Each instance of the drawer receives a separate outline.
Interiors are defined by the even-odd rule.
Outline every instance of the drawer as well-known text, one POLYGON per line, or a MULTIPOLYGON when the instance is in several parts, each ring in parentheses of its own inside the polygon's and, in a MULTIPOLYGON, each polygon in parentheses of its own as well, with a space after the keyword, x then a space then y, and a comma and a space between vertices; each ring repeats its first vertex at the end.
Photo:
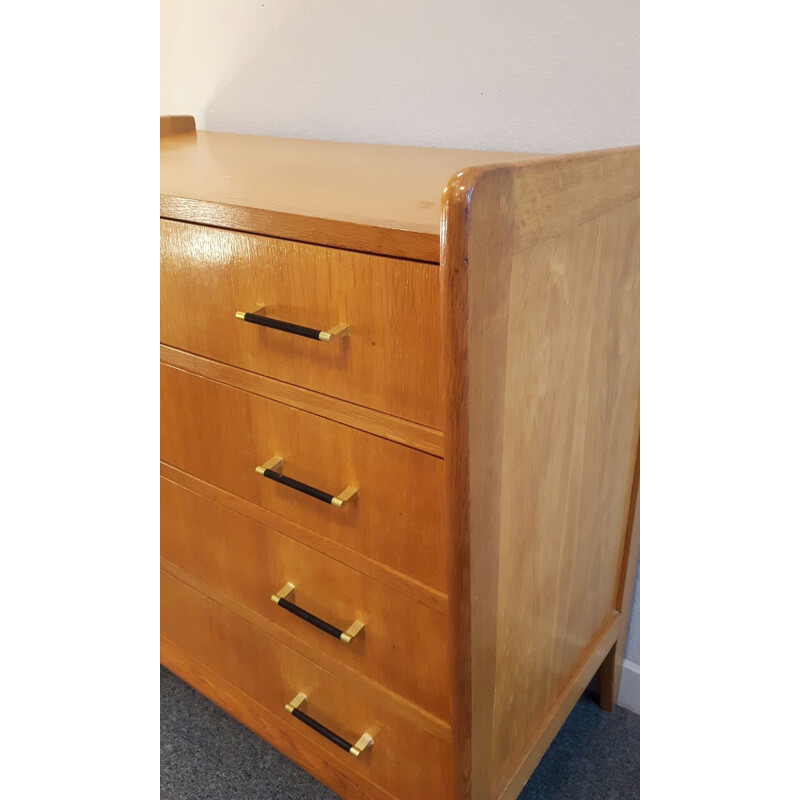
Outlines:
POLYGON ((398 701, 365 693, 349 685, 162 571, 161 592, 161 617, 162 635, 181 650, 239 689, 280 720, 293 745, 302 749, 304 741, 320 747, 339 767, 384 789, 398 799, 447 798, 451 796, 451 752, 449 743, 416 725, 398 701), (287 712, 284 707, 302 691, 307 699, 300 710, 350 743, 355 744, 365 732, 370 734, 374 743, 355 758, 287 712))
POLYGON ((161 334, 162 343, 438 429, 442 429, 441 339, 438 265, 388 258, 163 220, 161 224, 161 334), (236 311, 248 312, 263 306, 267 317, 312 329, 327 330, 340 323, 349 326, 349 336, 325 342, 239 320, 236 311))
POLYGON ((440 459, 289 406, 162 364, 161 454, 164 462, 265 508, 439 590, 446 591, 445 546, 443 520, 443 463, 440 459), (352 485, 359 493, 339 508, 257 474, 256 468, 275 456, 283 458, 282 475, 334 496, 352 485))
POLYGON ((449 719, 449 697, 446 678, 447 617, 351 568, 162 477, 161 504, 161 556, 303 640, 306 644, 412 701, 442 719, 449 719), (356 620, 365 626, 348 644, 270 600, 288 582, 296 587, 288 601, 343 632, 356 620))

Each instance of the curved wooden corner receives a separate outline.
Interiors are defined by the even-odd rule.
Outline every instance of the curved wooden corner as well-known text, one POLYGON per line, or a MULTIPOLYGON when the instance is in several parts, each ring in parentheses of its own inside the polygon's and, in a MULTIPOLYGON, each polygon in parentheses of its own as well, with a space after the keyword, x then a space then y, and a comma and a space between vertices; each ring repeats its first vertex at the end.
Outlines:
POLYGON ((472 631, 479 632, 480 641, 492 641, 496 625, 497 540, 491 534, 483 538, 470 536, 472 530, 498 530, 501 494, 492 485, 500 475, 494 470, 482 470, 480 464, 498 462, 502 445, 502 393, 504 384, 513 192, 512 172, 504 165, 495 167, 466 169, 451 178, 442 197, 441 284, 444 377, 447 413, 445 424, 445 523, 448 533, 448 592, 450 607, 451 721, 456 800, 488 797, 491 761, 491 693, 484 688, 494 685, 493 647, 476 648, 472 631), (489 602, 475 603, 471 600, 477 591, 489 602), (480 572, 473 575, 470 564, 481 564, 480 572), (470 415, 482 424, 470 426, 470 415))
POLYGON ((160 137, 190 133, 196 133, 195 117, 188 115, 180 115, 178 116, 160 116, 160 137))
POLYGON ((453 757, 454 800, 466 800, 472 796, 471 781, 472 766, 471 747, 472 702, 471 689, 470 550, 469 523, 468 442, 466 349, 467 286, 467 228, 470 199, 477 177, 473 169, 455 174, 448 183, 442 196, 440 274, 440 299, 442 311, 442 356, 446 414, 444 423, 445 461, 445 525, 447 532, 447 587, 449 603, 448 638, 451 703, 451 737, 453 757))
POLYGON ((632 147, 465 169, 451 178, 442 197, 440 272, 446 417, 444 431, 451 688, 451 715, 455 800, 492 800, 512 781, 527 777, 546 746, 542 722, 567 710, 565 688, 579 671, 570 698, 584 689, 591 675, 580 669, 582 659, 594 665, 606 652, 595 646, 609 614, 616 614, 620 564, 630 497, 630 469, 638 441, 638 241, 639 147, 632 147))

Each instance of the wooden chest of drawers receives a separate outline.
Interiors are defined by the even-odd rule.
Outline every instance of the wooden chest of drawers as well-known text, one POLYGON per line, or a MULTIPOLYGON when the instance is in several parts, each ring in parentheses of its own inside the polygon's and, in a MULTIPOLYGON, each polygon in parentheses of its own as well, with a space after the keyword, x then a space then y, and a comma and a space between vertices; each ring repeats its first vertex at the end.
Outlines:
POLYGON ((452 151, 286 140, 197 132, 191 117, 162 118, 162 468, 162 663, 345 798, 479 800, 514 799, 579 696, 598 669, 603 707, 615 704, 639 542, 634 517, 638 487, 638 148, 562 156, 452 151))

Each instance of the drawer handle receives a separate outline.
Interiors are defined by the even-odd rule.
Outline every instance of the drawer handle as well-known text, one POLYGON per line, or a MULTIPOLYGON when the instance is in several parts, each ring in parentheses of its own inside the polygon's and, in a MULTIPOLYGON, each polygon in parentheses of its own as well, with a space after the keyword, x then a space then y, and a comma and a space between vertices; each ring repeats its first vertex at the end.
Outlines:
POLYGON ((284 331, 292 334, 325 342, 332 341, 336 339, 349 336, 350 330, 348 325, 340 323, 327 330, 319 330, 287 322, 266 316, 263 312, 267 311, 264 306, 250 312, 236 311, 236 318, 253 324, 284 331))
POLYGON ((364 628, 364 624, 359 621, 355 621, 344 631, 337 628, 286 599, 294 592, 295 587, 291 582, 287 582, 283 588, 277 593, 272 595, 271 600, 282 608, 297 616, 347 644, 364 628))
POLYGON ((345 503, 357 495, 358 491, 356 487, 349 486, 336 496, 327 493, 291 478, 285 476, 279 472, 283 465, 282 459, 278 456, 273 456, 268 462, 256 468, 256 472, 265 477, 322 501, 337 508, 341 508, 345 503))
POLYGON ((355 744, 351 744, 344 739, 303 712, 298 709, 307 699, 306 694, 298 693, 292 701, 285 706, 285 710, 302 722, 338 746, 357 758, 364 750, 373 744, 373 740, 369 733, 364 733, 355 744))

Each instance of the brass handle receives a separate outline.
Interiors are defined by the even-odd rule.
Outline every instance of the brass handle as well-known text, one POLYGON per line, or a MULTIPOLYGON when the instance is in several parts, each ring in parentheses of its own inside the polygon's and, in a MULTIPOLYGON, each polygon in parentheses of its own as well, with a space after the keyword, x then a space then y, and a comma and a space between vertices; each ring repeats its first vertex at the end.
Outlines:
POLYGON ((328 623, 286 599, 294 592, 295 587, 291 582, 287 582, 283 588, 271 597, 272 601, 281 607, 347 644, 364 628, 364 624, 359 621, 355 621, 344 631, 328 623))
POLYGON ((282 331, 303 337, 325 342, 348 336, 350 332, 348 324, 340 323, 327 330, 320 330, 298 325, 266 316, 266 307, 260 307, 251 312, 236 311, 236 318, 254 324, 282 331))
POLYGON ((360 756, 366 749, 374 743, 370 734, 365 732, 355 744, 351 744, 331 730, 298 709, 308 699, 304 693, 298 693, 292 701, 285 706, 285 710, 323 736, 327 739, 356 757, 360 756))
POLYGON ((335 496, 283 475, 280 471, 283 465, 281 457, 273 456, 270 460, 256 468, 256 472, 267 478, 322 501, 337 508, 341 508, 345 503, 357 495, 358 491, 356 487, 349 486, 340 493, 335 496))

